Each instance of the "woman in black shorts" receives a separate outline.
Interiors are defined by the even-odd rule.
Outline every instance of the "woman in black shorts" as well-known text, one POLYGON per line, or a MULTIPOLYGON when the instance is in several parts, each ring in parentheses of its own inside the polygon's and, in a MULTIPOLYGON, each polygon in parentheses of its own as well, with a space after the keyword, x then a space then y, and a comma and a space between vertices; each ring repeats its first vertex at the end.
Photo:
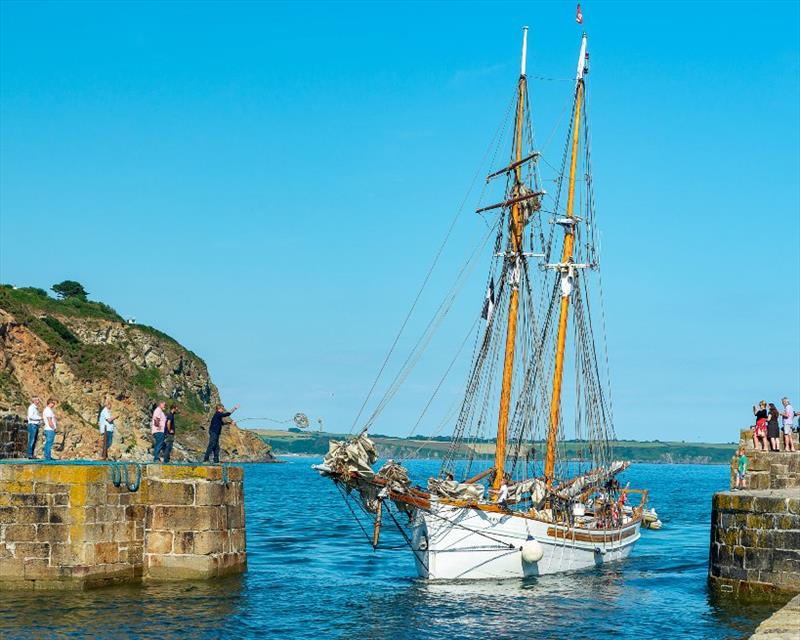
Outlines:
POLYGON ((775 451, 779 451, 779 439, 780 435, 779 426, 779 413, 774 403, 769 403, 767 430, 767 436, 770 443, 770 450, 775 451))

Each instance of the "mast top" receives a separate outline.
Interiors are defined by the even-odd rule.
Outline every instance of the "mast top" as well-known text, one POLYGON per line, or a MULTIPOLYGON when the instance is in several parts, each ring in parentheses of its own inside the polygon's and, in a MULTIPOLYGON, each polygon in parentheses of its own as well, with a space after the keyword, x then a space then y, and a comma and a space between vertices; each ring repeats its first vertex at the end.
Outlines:
POLYGON ((586 58, 587 38, 587 34, 584 32, 582 36, 581 46, 580 50, 576 76, 576 84, 582 80, 584 75, 587 70, 586 58))
POLYGON ((520 74, 523 78, 526 74, 526 68, 527 46, 528 25, 522 28, 523 32, 522 52, 521 57, 521 69, 520 74))

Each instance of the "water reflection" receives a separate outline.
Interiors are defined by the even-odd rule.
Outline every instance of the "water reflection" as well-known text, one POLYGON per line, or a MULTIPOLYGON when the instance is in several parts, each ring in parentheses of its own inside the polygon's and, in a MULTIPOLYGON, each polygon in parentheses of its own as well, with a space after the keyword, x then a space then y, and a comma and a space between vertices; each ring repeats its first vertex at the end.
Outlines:
POLYGON ((216 637, 218 631, 226 625, 226 619, 235 618, 240 608, 244 582, 241 575, 211 582, 152 583, 111 587, 83 592, 52 592, 48 593, 17 591, 3 593, 1 637, 6 638, 58 638, 81 637, 103 638, 118 637, 136 638, 155 631, 161 638, 216 637))

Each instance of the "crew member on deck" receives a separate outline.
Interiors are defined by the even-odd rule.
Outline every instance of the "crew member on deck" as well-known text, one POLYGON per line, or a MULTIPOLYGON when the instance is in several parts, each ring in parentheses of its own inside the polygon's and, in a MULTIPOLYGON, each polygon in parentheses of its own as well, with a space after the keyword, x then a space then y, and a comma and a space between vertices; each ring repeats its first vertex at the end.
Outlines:
POLYGON ((508 498, 508 489, 507 480, 504 478, 498 493, 498 499, 497 501, 498 505, 505 509, 509 508, 507 502, 508 498))

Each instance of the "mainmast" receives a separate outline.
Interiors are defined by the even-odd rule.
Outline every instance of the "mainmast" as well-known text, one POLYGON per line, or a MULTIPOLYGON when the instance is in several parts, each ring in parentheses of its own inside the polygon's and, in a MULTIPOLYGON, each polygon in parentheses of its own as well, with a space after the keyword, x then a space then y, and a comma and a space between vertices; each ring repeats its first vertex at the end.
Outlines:
POLYGON ((552 393, 544 473, 545 480, 548 486, 552 485, 554 475, 556 446, 560 416, 563 370, 570 296, 575 267, 579 266, 574 264, 573 253, 575 239, 574 196, 577 161, 580 133, 580 124, 584 87, 583 77, 586 69, 586 54, 587 36, 583 33, 576 76, 575 100, 572 127, 572 142, 566 213, 566 218, 556 221, 564 227, 565 235, 561 263, 552 266, 561 272, 561 298, 552 393))
POLYGON ((503 479, 508 425, 515 351, 517 318, 519 302, 519 284, 524 222, 521 204, 517 197, 521 193, 522 179, 522 148, 525 98, 526 94, 526 60, 528 27, 523 27, 523 36, 520 77, 518 83, 518 95, 514 136, 515 158, 512 164, 514 173, 514 187, 512 191, 512 199, 510 226, 510 250, 507 259, 514 261, 510 274, 511 289, 502 383, 496 442, 493 489, 499 489, 503 479))

